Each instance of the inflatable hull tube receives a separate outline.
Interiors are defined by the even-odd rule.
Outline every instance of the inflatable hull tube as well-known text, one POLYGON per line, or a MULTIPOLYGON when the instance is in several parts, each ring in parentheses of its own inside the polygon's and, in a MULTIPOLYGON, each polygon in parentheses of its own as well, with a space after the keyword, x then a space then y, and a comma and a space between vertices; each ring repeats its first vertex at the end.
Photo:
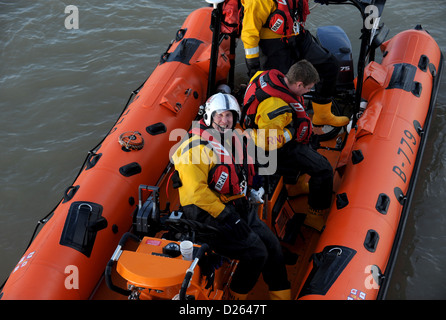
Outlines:
MULTIPOLYGON (((212 36, 210 25, 212 8, 203 8, 192 12, 178 32, 176 39, 162 57, 161 61, 122 115, 94 155, 90 156, 87 164, 54 212, 52 217, 44 226, 11 274, 2 291, 2 299, 89 299, 101 278, 107 263, 123 233, 130 229, 138 198, 138 188, 140 184, 156 185, 169 162, 169 150, 177 143, 184 132, 174 137, 169 136, 174 129, 188 130, 197 114, 199 106, 205 102, 209 70, 212 36), (142 141, 133 149, 119 143, 120 136, 124 134, 130 140, 142 141)), ((229 40, 224 40, 219 47, 216 81, 225 82, 230 68, 229 56, 229 40)))
POLYGON ((397 35, 381 46, 384 56, 381 64, 372 61, 365 70, 363 97, 368 103, 366 110, 358 121, 356 129, 351 130, 339 160, 337 170, 341 178, 335 201, 328 217, 326 227, 321 236, 299 296, 300 299, 376 299, 387 267, 404 207, 408 203, 406 198, 422 143, 422 137, 427 129, 425 125, 431 111, 431 98, 436 75, 441 66, 442 56, 437 44, 428 33, 422 30, 408 30, 397 35))

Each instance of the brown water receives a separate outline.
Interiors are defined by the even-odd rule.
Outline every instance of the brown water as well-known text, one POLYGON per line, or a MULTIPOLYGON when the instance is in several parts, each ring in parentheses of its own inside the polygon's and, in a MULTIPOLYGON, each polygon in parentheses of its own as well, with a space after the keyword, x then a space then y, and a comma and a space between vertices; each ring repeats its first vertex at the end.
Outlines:
MULTIPOLYGON (((10 273, 22 255, 37 222, 57 204, 66 188, 72 183, 88 151, 96 145, 109 130, 119 115, 131 91, 137 88, 152 72, 176 31, 192 9, 205 5, 204 1, 196 0, 134 0, 86 1, 76 2, 79 12, 79 29, 66 29, 64 23, 68 15, 63 11, 69 3, 53 0, 39 1, 0 1, 0 109, 2 113, 0 120, 1 173, 0 178, 0 283, 10 273)), ((446 203, 446 74, 443 78, 410 213, 387 299, 446 299, 446 221, 444 211, 446 203)), ((391 30, 389 36, 420 24, 432 34, 444 53, 446 49, 445 21, 446 0, 388 0, 382 19, 391 30)), ((354 51, 358 49, 361 23, 357 10, 352 7, 325 6, 314 9, 306 25, 311 31, 322 25, 340 25, 352 40, 354 51)), ((236 76, 245 77, 244 59, 238 58, 236 76)))

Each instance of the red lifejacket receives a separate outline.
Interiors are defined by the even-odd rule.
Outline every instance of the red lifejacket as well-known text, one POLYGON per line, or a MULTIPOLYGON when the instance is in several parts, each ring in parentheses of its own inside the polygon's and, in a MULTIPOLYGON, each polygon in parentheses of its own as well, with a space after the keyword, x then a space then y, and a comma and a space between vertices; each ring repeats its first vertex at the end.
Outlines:
POLYGON ((255 119, 258 107, 261 102, 271 97, 276 97, 285 101, 290 106, 290 112, 294 111, 291 125, 295 130, 294 138, 299 142, 308 143, 312 132, 312 128, 311 121, 305 110, 303 97, 298 97, 289 90, 284 80, 285 76, 279 70, 271 69, 273 70, 264 71, 250 83, 245 93, 241 118, 241 122, 244 128, 258 129, 258 127, 255 123, 255 119))
POLYGON ((297 118, 308 118, 304 106, 304 102, 302 97, 298 97, 289 90, 284 80, 285 76, 279 70, 271 69, 273 70, 264 71, 250 83, 246 90, 244 98, 242 114, 242 121, 244 128, 258 128, 255 122, 255 118, 258 106, 261 102, 271 97, 276 97, 283 100, 292 107, 297 118))
POLYGON ((234 35, 239 38, 241 29, 241 21, 243 17, 243 8, 239 0, 225 0, 222 7, 221 33, 234 35))
POLYGON ((277 9, 270 14, 266 23, 266 27, 270 29, 274 32, 281 35, 288 36, 300 33, 301 25, 304 25, 307 16, 310 12, 308 2, 308 0, 276 0, 277 5, 277 9))
POLYGON ((232 196, 242 194, 247 195, 247 187, 252 185, 254 174, 255 176, 254 160, 247 154, 247 150, 244 139, 245 136, 238 130, 232 130, 231 141, 220 141, 222 138, 212 135, 212 129, 206 126, 202 119, 199 127, 193 127, 189 133, 197 135, 208 144, 219 158, 219 163, 214 166, 210 171, 208 175, 208 183, 210 188, 224 195, 232 196))

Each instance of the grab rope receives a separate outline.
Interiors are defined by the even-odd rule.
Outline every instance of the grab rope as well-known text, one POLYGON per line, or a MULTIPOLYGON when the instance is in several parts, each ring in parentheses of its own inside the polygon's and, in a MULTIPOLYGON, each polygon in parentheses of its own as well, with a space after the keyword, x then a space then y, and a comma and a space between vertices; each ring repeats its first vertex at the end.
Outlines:
MULTIPOLYGON (((24 253, 27 251, 34 239, 37 234, 40 227, 44 225, 49 221, 50 217, 54 212, 59 205, 58 202, 53 209, 46 215, 42 219, 38 220, 37 224, 29 241, 24 251, 24 253)), ((81 166, 79 171, 75 177, 73 182, 76 181, 80 174, 83 170, 87 162, 91 155, 96 155, 95 151, 100 147, 103 142, 108 136, 112 129, 111 129, 108 134, 104 136, 102 140, 93 148, 89 150, 86 158, 81 166)), ((112 128, 114 128, 119 120, 127 109, 129 105, 132 101, 135 96, 137 95, 148 79, 148 77, 138 88, 132 91, 121 113, 115 122, 112 128)), ((7 276, 3 283, 0 286, 1 291, 9 278, 9 276, 7 276)))
POLYGON ((138 131, 133 131, 135 132, 125 132, 120 135, 118 140, 121 146, 122 146, 128 150, 139 150, 143 148, 144 144, 144 140, 142 136, 138 131))

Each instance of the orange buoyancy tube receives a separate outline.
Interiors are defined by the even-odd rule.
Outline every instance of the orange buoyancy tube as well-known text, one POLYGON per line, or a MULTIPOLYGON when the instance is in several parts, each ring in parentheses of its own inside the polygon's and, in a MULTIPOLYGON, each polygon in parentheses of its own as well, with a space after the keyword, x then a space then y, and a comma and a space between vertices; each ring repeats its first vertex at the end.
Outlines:
MULTIPOLYGON (((191 13, 177 34, 177 38, 168 49, 160 62, 95 153, 89 157, 87 164, 55 210, 52 217, 43 227, 11 274, 1 293, 1 299, 89 299, 100 280, 106 265, 123 234, 129 230, 132 224, 132 215, 137 206, 139 184, 156 185, 169 162, 169 150, 184 136, 198 112, 199 106, 205 102, 210 62, 212 35, 210 28, 212 8, 201 8, 191 13), (139 148, 125 148, 120 142, 124 133, 128 142, 134 140, 139 148)), ((230 68, 229 55, 229 40, 224 40, 220 45, 217 66, 216 81, 225 81, 230 68)))
POLYGON ((372 61, 365 70, 363 98, 368 101, 368 106, 357 124, 357 128, 351 130, 337 167, 342 179, 336 192, 336 199, 329 214, 326 225, 316 249, 313 262, 307 270, 306 279, 300 290, 299 299, 376 299, 382 282, 382 275, 386 272, 412 175, 419 150, 422 132, 429 117, 435 77, 441 66, 442 56, 438 45, 425 30, 409 30, 398 34, 381 46, 384 56, 381 64, 372 61))

